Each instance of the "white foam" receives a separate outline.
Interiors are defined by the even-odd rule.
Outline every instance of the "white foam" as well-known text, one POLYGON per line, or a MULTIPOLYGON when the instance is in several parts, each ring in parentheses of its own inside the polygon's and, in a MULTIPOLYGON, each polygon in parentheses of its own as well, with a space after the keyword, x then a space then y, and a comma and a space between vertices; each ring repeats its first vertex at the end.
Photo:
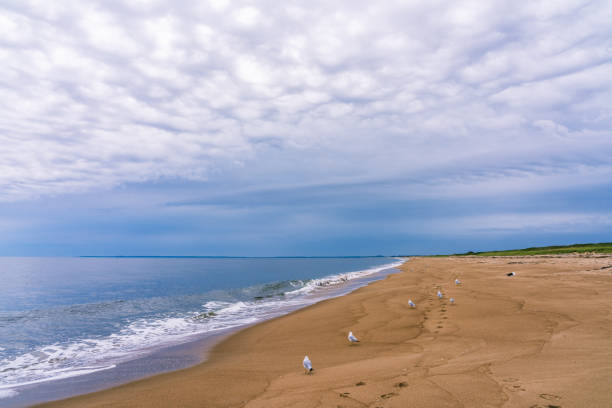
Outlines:
POLYGON ((0 399, 12 398, 13 397, 19 394, 18 392, 12 389, 0 389, 0 399))
POLYGON ((247 303, 243 302, 239 301, 241 302, 236 302, 229 305, 217 311, 219 312, 216 313, 223 314, 229 314, 238 312, 244 309, 249 306, 247 303))
POLYGON ((22 382, 16 385, 0 385, 0 393, 4 391, 11 391, 15 393, 13 396, 19 394, 15 391, 7 388, 12 387, 29 385, 53 380, 57 380, 69 378, 106 370, 111 369, 116 367, 116 365, 111 365, 103 367, 81 367, 77 369, 69 368, 63 369, 51 370, 47 371, 49 378, 40 378, 40 379, 22 382))
POLYGON ((221 309, 226 307, 232 304, 232 302, 218 301, 208 301, 202 306, 208 311, 213 311, 221 309))
POLYGON ((0 384, 13 387, 39 382, 81 375, 110 368, 116 364, 145 354, 155 347, 172 344, 176 344, 195 334, 219 329, 210 324, 197 322, 192 319, 182 318, 164 318, 149 320, 145 319, 137 320, 118 332, 102 338, 87 338, 65 344, 51 344, 12 358, 6 358, 0 361, 0 384))
POLYGON ((289 296, 309 294, 322 288, 340 284, 352 280, 374 274, 384 270, 394 268, 401 265, 406 261, 400 260, 365 270, 343 273, 329 276, 308 281, 303 287, 286 293, 289 296))
POLYGON ((251 324, 266 318, 280 307, 279 305, 263 304, 255 304, 255 302, 240 302, 233 304, 227 304, 225 308, 218 310, 213 318, 198 320, 188 317, 177 317, 157 319, 141 319, 133 322, 117 333, 101 338, 88 338, 65 344, 51 344, 12 358, 0 359, 0 388, 16 387, 30 384, 82 375, 110 368, 116 364, 144 355, 155 349, 164 346, 183 343, 189 340, 192 336, 251 324))

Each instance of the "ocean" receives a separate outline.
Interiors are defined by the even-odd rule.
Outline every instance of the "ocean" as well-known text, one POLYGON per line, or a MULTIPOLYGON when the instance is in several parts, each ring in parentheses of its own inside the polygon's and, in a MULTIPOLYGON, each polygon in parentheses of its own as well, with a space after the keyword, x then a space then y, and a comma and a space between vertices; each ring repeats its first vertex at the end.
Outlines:
POLYGON ((91 391, 159 372, 181 368, 196 363, 181 346, 199 341, 286 313, 327 298, 341 295, 384 276, 401 263, 399 259, 382 257, 360 258, 181 258, 135 257, 103 258, 0 258, 0 406, 19 406, 91 391))

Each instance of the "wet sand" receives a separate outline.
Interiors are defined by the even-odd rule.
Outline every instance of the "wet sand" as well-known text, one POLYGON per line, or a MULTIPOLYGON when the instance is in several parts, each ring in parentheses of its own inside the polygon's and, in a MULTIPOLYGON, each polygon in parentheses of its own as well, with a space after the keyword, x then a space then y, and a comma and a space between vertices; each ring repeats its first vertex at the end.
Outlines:
POLYGON ((405 407, 526 407, 534 408, 569 407, 612 407, 612 257, 596 256, 591 257, 413 258, 402 266, 403 271, 342 297, 331 299, 241 331, 215 346, 208 361, 188 369, 159 375, 107 390, 41 405, 45 407, 405 407), (311 375, 305 375, 300 363, 307 353, 316 369, 311 375), (351 346, 345 337, 350 329, 362 342, 351 346), (408 307, 408 297, 417 304, 416 310, 408 307), (440 300, 435 295, 439 288, 446 296, 440 300), (461 285, 453 284, 455 277, 462 281, 461 285), (456 299, 454 306, 449 303, 449 296, 456 299), (513 278, 505 275, 512 271, 517 273, 513 278))

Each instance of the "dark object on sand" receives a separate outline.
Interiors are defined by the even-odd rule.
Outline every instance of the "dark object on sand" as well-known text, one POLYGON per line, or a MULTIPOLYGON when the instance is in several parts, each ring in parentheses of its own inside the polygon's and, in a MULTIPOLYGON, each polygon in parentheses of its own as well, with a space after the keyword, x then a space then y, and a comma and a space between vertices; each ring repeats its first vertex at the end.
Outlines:
POLYGON ((510 276, 515 276, 516 275, 515 272, 509 272, 511 273, 507 273, 506 275, 512 277, 510 276))

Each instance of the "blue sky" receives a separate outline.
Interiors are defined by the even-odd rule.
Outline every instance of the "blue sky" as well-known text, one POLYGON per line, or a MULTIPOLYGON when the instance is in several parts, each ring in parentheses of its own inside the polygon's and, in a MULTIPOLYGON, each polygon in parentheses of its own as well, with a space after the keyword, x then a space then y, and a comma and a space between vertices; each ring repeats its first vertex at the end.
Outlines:
POLYGON ((0 5, 0 246, 0 255, 344 255, 438 253, 612 240, 612 16, 612 4, 605 1, 538 1, 521 3, 499 1, 320 2, 222 1, 198 2, 118 1, 52 2, 7 1, 0 5))

